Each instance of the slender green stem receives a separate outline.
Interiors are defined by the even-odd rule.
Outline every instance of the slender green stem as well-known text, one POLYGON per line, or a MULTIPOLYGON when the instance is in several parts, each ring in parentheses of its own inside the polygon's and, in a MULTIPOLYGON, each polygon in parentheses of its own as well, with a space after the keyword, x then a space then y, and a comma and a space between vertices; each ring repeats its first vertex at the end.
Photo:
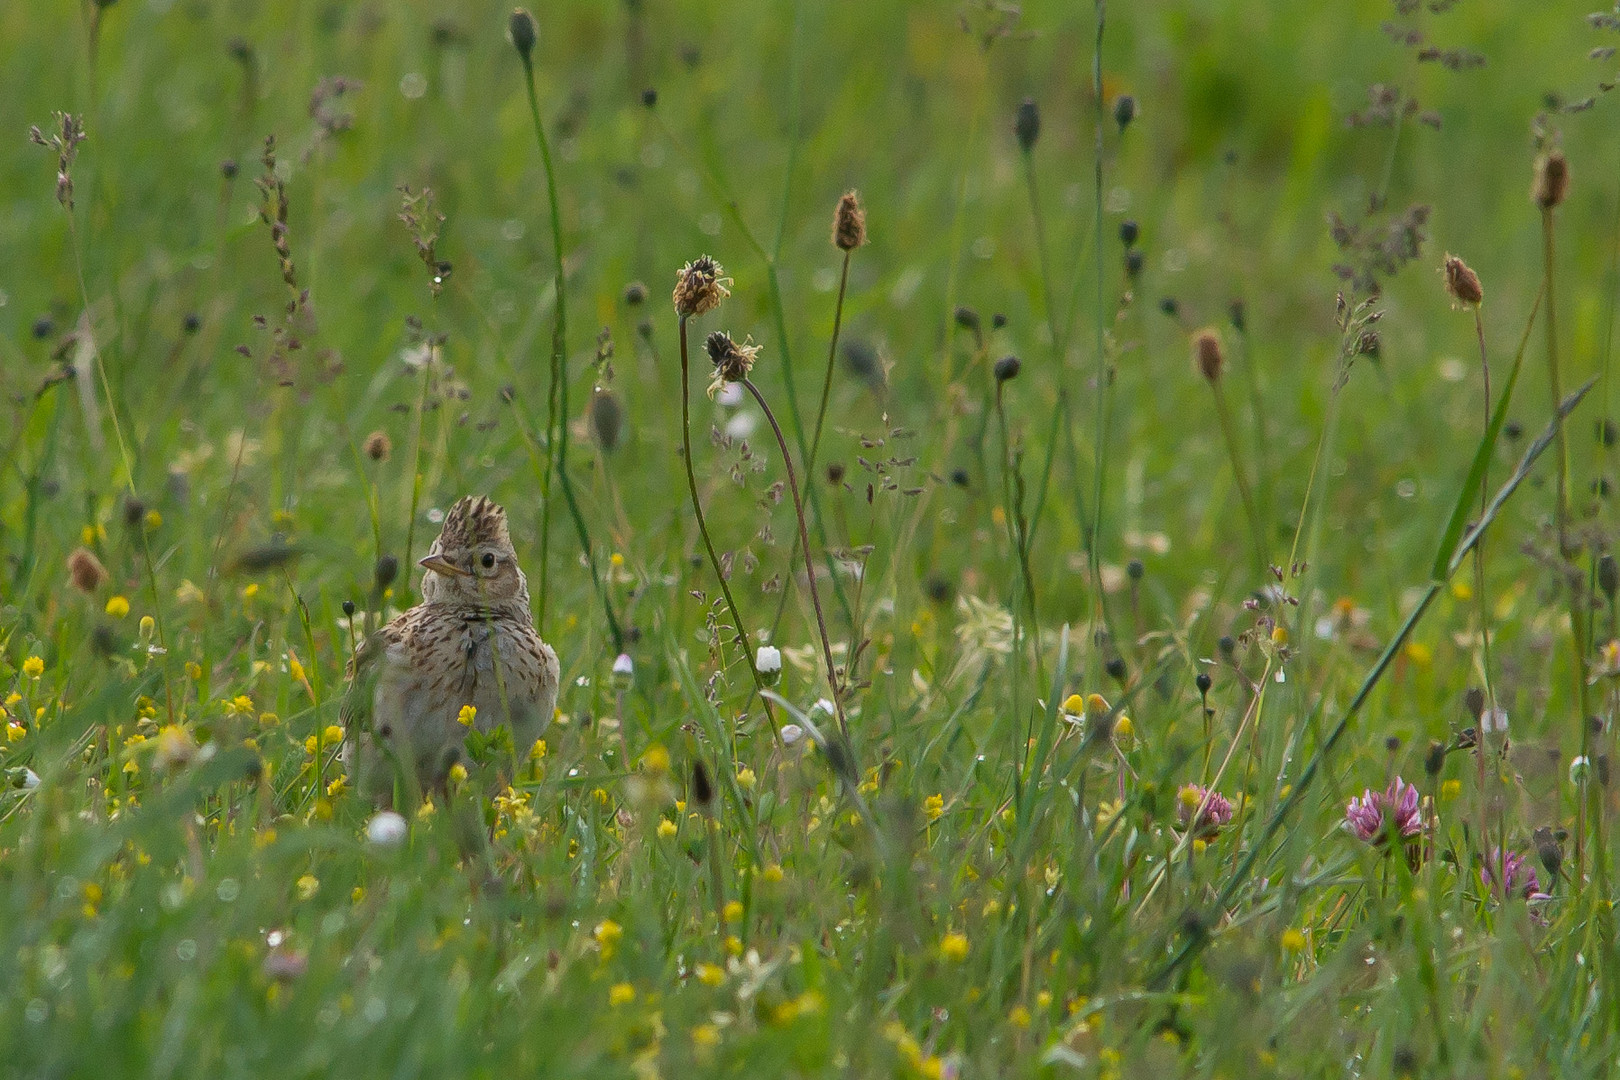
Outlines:
MULTIPOLYGON (((687 337, 687 317, 681 316, 679 324, 681 371, 682 435, 683 463, 694 513, 709 561, 717 579, 747 665, 757 690, 763 691, 766 687, 756 667, 753 648, 743 620, 730 590, 728 581, 709 533, 695 478, 690 433, 689 355, 687 337)), ((769 717, 770 709, 768 702, 765 707, 769 717)))
POLYGON ((616 653, 624 651, 624 636, 613 609, 611 598, 599 570, 589 532, 577 502, 567 468, 568 381, 566 363, 566 287, 559 203, 554 169, 539 109, 532 60, 522 55, 530 113, 545 172, 552 230, 554 263, 554 313, 548 415, 547 491, 543 491, 541 580, 538 620, 543 630, 549 588, 550 480, 554 470, 589 568, 594 588, 601 600, 616 653))
POLYGON ((1257 571, 1263 576, 1266 568, 1267 557, 1264 532, 1253 496, 1247 480, 1236 435, 1228 406, 1225 400, 1221 379, 1217 378, 1208 380, 1212 389, 1233 475, 1251 532, 1257 571))
POLYGON ((1024 167, 1028 197, 1030 204, 1042 285, 1042 299, 1052 343, 1054 359, 1061 361, 1063 350, 1054 309, 1054 291, 1048 256, 1044 219, 1040 206, 1032 150, 1024 149, 1021 154, 1024 167))
MULTIPOLYGON (((822 390, 814 429, 804 466, 806 485, 813 485, 815 481, 814 471, 830 395, 830 389, 835 367, 836 350, 841 328, 842 309, 845 298, 852 251, 845 251, 841 271, 832 332, 830 340, 822 390)), ((773 640, 780 627, 786 604, 787 590, 783 589, 779 595, 777 610, 772 625, 773 640)), ((798 539, 795 535, 789 558, 790 565, 797 552, 798 539)))
POLYGON ((815 566, 810 554, 810 546, 803 501, 792 459, 780 426, 768 404, 752 380, 745 378, 740 381, 754 398, 764 414, 775 436, 782 454, 792 496, 807 576, 807 587, 812 601, 826 664, 829 687, 841 733, 847 741, 849 737, 848 726, 844 711, 841 691, 816 583, 815 566))
POLYGON ((1092 490, 1092 519, 1086 546, 1095 602, 1094 623, 1104 604, 1101 576, 1100 537, 1103 515, 1103 501, 1108 443, 1109 376, 1104 324, 1104 275, 1102 263, 1104 142, 1105 109, 1103 100, 1101 56, 1106 20, 1106 0, 1095 0, 1096 29, 1092 71, 1095 115, 1094 197, 1095 201, 1094 236, 1095 279, 1096 286, 1094 324, 1096 414, 1094 436, 1094 472, 1092 490))

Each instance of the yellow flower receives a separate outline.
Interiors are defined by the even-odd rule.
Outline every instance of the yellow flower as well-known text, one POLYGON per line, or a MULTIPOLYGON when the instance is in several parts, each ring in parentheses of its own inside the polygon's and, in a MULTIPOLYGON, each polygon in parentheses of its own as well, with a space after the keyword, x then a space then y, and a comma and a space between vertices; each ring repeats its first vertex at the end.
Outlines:
POLYGON ((928 796, 925 800, 924 807, 925 816, 930 823, 937 821, 943 815, 944 801, 941 793, 928 796))
POLYGON ((735 935, 728 935, 724 942, 724 946, 727 952, 734 956, 741 956, 743 949, 742 941, 735 935))
POLYGON ((344 731, 342 727, 334 724, 326 727, 323 732, 324 742, 329 746, 334 746, 339 744, 343 741, 344 735, 344 731))
POLYGON ((604 919, 598 923, 593 932, 593 936, 604 958, 611 957, 614 948, 623 935, 623 929, 618 923, 611 919, 604 919))
POLYGON ((618 568, 622 567, 625 561, 622 553, 614 552, 610 557, 610 563, 613 567, 618 568))
POLYGON ((1281 936, 1281 944, 1284 949, 1290 952, 1300 952, 1306 947, 1306 940, 1302 932, 1295 928, 1288 928, 1281 936))
POLYGON ((761 872, 761 876, 763 880, 769 883, 780 883, 784 878, 784 872, 781 866, 776 864, 768 864, 761 872))
POLYGON ((1049 1008, 1053 999, 1050 991, 1043 989, 1036 994, 1036 1004, 1038 1008, 1044 1010, 1049 1008))
POLYGON ((145 525, 148 531, 155 530, 161 526, 163 521, 160 511, 155 510, 149 510, 145 516, 145 525))
POLYGON ((529 752, 529 757, 531 761, 537 761, 546 757, 548 748, 544 738, 536 739, 529 752))
POLYGON ((1028 1008, 1020 1004, 1013 1007, 1009 1014, 1009 1021, 1016 1029, 1026 1029, 1031 1025, 1032 1017, 1028 1008))
POLYGON ((657 835, 661 838, 667 839, 675 836, 678 831, 678 826, 673 822, 666 818, 661 818, 657 827, 657 835))
POLYGON ((129 602, 123 595, 115 595, 109 598, 105 606, 105 613, 111 617, 120 619, 129 615, 130 607, 129 602))
POLYGON ((470 704, 464 704, 458 712, 457 722, 464 727, 471 727, 475 720, 477 711, 476 707, 470 704))
POLYGON ((694 974, 698 981, 708 986, 717 987, 725 981, 725 970, 718 965, 707 962, 699 962, 694 969, 694 974))
POLYGON ((949 932, 942 938, 939 947, 939 951, 943 959, 952 962, 960 962, 966 959, 970 952, 969 942, 965 934, 958 932, 949 932))
POLYGON ((1287 645, 1289 638, 1288 629, 1280 624, 1273 626, 1270 637, 1273 644, 1280 646, 1287 645))
POLYGON ((351 892, 351 899, 352 903, 358 904, 363 901, 365 894, 365 889, 361 886, 355 886, 351 892))
POLYGON ((756 775, 752 768, 744 766, 737 774, 737 780, 739 787, 746 791, 752 791, 756 784, 756 775))
POLYGON ((1473 594, 1473 590, 1470 584, 1464 580, 1459 578, 1452 583, 1451 588, 1451 592, 1454 598, 1460 601, 1466 601, 1472 598, 1473 594))
POLYGON ((608 1002, 611 1007, 616 1007, 629 1004, 635 1000, 636 994, 634 986, 627 982, 620 982, 610 987, 608 995, 608 1002))
POLYGON ((741 902, 736 900, 731 900, 725 904, 722 913, 723 920, 727 923, 735 923, 742 920, 744 913, 744 908, 741 902))
POLYGON ((1420 667, 1426 667, 1433 662, 1433 652, 1431 647, 1421 642, 1409 642, 1405 647, 1404 651, 1407 659, 1414 664, 1420 667))
POLYGON ((299 878, 296 883, 299 899, 307 901, 314 897, 319 888, 319 880, 311 874, 306 873, 299 878))
POLYGON ((705 1023, 695 1027, 690 1035, 695 1046, 706 1049, 718 1045, 721 1040, 721 1033, 719 1028, 711 1023, 705 1023))
POLYGON ((667 750, 661 745, 654 745, 645 752, 641 760, 642 768, 651 773, 667 773, 670 767, 670 756, 667 750))
POLYGON ((38 656, 29 656, 22 665, 23 674, 34 679, 40 678, 44 670, 44 661, 38 656))
POLYGON ((21 724, 14 721, 9 721, 6 726, 6 733, 8 742, 18 742, 26 736, 26 728, 21 724))
POLYGON ((1085 700, 1078 694, 1071 694, 1065 700, 1062 706, 1062 710, 1066 713, 1073 715, 1082 715, 1085 711, 1085 700))
POLYGON ((1114 733, 1116 740, 1125 741, 1131 740, 1134 735, 1134 724, 1128 716, 1122 714, 1115 720, 1114 733))
POLYGON ((234 698, 221 700, 227 715, 242 715, 251 713, 255 707, 252 700, 248 695, 239 695, 234 698))
POLYGON ((1459 797, 1461 790, 1461 785, 1460 780, 1454 779, 1448 779, 1441 782, 1439 793, 1442 801, 1449 801, 1459 797))
POLYGON ((296 657, 289 653, 288 656, 288 665, 289 673, 294 680, 301 682, 306 679, 306 673, 304 667, 296 657))
POLYGON ((449 768, 448 777, 451 783, 458 785, 462 784, 468 779, 468 771, 462 763, 457 762, 449 768))
POLYGON ((416 817, 419 819, 426 819, 432 817, 436 812, 436 807, 432 799, 428 797, 416 811, 416 817))
POLYGON ((205 603, 206 597, 201 589, 189 580, 183 580, 181 584, 176 590, 176 598, 179 602, 189 604, 205 603))
POLYGON ((185 671, 188 678, 194 681, 200 680, 202 676, 202 667, 194 661, 187 661, 185 665, 185 671))
POLYGON ((259 591, 259 585, 256 583, 249 583, 240 590, 240 596, 244 603, 249 602, 256 596, 259 591))

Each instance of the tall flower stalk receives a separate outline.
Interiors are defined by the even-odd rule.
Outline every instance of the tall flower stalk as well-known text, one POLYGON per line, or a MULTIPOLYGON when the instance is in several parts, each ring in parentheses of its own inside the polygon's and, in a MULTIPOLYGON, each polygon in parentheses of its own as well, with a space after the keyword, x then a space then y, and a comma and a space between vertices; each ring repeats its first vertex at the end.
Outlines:
POLYGON ((562 245, 560 211, 554 168, 539 109, 532 57, 538 34, 533 15, 521 8, 514 11, 510 19, 510 36, 523 64, 529 110, 546 177, 554 256, 554 314, 548 398, 547 434, 548 448, 542 493, 541 566, 537 621, 544 628, 550 581, 550 519, 553 479, 559 486, 572 519, 592 577, 593 586, 600 595, 615 651, 624 652, 624 636, 613 611, 612 601, 601 577, 587 527, 578 506, 567 470, 567 437, 568 393, 566 363, 566 287, 562 245))

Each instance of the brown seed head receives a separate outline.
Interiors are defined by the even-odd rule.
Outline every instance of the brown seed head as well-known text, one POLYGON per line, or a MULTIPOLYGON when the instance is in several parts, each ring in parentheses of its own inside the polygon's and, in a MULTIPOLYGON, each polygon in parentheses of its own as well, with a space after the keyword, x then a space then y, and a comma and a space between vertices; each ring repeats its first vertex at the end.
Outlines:
POLYGON ((92 594, 109 579, 109 573, 94 553, 85 547, 78 547, 67 558, 67 567, 72 585, 83 593, 92 594))
POLYGON ((1479 306, 1483 299, 1483 290, 1478 276, 1461 258, 1448 253, 1445 258, 1442 270, 1445 290, 1453 298, 1454 306, 1463 307, 1479 306))
POLYGON ((376 430, 367 436, 364 445, 364 451, 367 457, 376 462, 384 462, 391 456, 392 448, 391 438, 382 430, 376 430))
POLYGON ((730 293, 731 279, 724 276, 724 269, 711 256, 703 255, 684 266, 678 273, 673 299, 675 310, 683 318, 701 315, 716 308, 730 293))
POLYGON ((727 332, 715 331, 706 338, 705 347, 715 367, 715 376, 708 389, 711 398, 725 383, 741 381, 747 377, 757 357, 760 347, 753 345, 751 338, 743 343, 736 343, 727 332))
POLYGON ((511 39, 525 65, 529 64, 532 51, 537 41, 537 24, 533 16, 526 9, 518 8, 513 11, 510 17, 509 28, 511 39))
POLYGON ((832 239, 836 247, 847 252, 862 246, 866 243, 865 215, 855 191, 851 190, 842 195, 838 202, 835 213, 832 239))
POLYGON ((1197 332, 1192 339, 1192 355, 1196 368, 1205 379, 1213 383, 1219 379, 1223 373, 1225 361, 1219 334, 1214 328, 1206 328, 1197 332))
POLYGON ((1561 150, 1553 149, 1537 159, 1531 197, 1543 209, 1553 209, 1563 202, 1567 194, 1570 180, 1567 160, 1561 150))

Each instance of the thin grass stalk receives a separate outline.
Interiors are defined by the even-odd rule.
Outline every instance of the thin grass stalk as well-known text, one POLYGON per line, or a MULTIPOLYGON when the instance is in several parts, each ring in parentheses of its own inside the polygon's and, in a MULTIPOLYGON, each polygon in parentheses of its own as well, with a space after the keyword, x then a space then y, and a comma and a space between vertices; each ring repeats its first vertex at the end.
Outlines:
POLYGON ((1235 482, 1250 530, 1257 573, 1264 576, 1267 562, 1264 532, 1252 491, 1247 480, 1235 431, 1219 377, 1208 380, 1213 392, 1216 407, 1235 482))
MULTIPOLYGON (((1491 501, 1477 524, 1467 531, 1448 559, 1441 550, 1444 573, 1432 575, 1428 586, 1369 671, 1341 717, 1310 758, 1286 799, 1271 815, 1261 833, 1219 893, 1215 905, 1218 910, 1228 910, 1283 823, 1301 803, 1334 750, 1434 600, 1525 479, 1540 456, 1554 440, 1558 425, 1580 402, 1597 382, 1594 377, 1561 402, 1546 430, 1528 446, 1516 469, 1491 501)), ((1161 986, 1208 942, 1207 935, 1193 935, 1184 939, 1181 946, 1150 981, 1150 985, 1161 986)), ((1472 482, 1466 484, 1458 506, 1471 505, 1472 482)), ((1504 415, 1507 403, 1505 393, 1492 426, 1504 415)), ((1481 453, 1488 452, 1492 439, 1481 445, 1481 453)))
POLYGON ((1094 472, 1092 488, 1092 520, 1086 545, 1094 598, 1093 628, 1100 619, 1103 599, 1099 545, 1103 518, 1103 501, 1108 445, 1109 385, 1108 360, 1105 346, 1103 244, 1103 188, 1105 108, 1103 98, 1101 55, 1106 23, 1106 0, 1095 0, 1095 38, 1092 71, 1095 114, 1094 197, 1095 201, 1094 238, 1095 277, 1094 346, 1096 355, 1095 378, 1096 406, 1094 436, 1094 472))
MULTIPOLYGON (((690 432, 689 354, 687 336, 687 316, 681 316, 679 322, 681 370, 682 435, 683 463, 694 513, 709 561, 718 582, 747 665, 757 691, 765 690, 766 686, 756 666, 754 651, 744 622, 730 590, 728 581, 709 533, 695 477, 690 432)), ((768 701, 764 706, 768 717, 772 717, 768 701)), ((771 719, 773 731, 776 725, 771 719)))
POLYGON ((807 578, 807 587, 811 598, 826 665, 830 691, 841 733, 847 743, 849 737, 848 725, 844 710, 842 689, 838 678, 816 582, 815 566, 810 554, 810 547, 803 502, 792 459, 780 426, 768 404, 752 380, 745 377, 740 380, 760 407, 772 429, 782 454, 794 506, 807 578))

